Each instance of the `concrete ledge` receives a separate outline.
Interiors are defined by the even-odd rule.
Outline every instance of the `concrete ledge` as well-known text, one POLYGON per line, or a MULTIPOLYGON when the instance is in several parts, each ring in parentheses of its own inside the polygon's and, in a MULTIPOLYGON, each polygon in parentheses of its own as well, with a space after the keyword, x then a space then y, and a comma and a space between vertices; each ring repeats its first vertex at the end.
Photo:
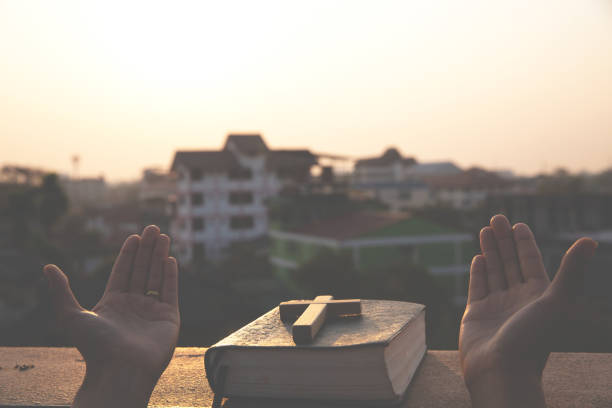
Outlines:
MULTIPOLYGON (((80 384, 85 370, 85 365, 79 353, 73 348, 10 348, 0 348, 0 407, 21 407, 70 406, 72 398, 80 384), (34 368, 21 371, 13 367, 17 365, 34 365, 34 368)), ((612 407, 612 354, 560 353, 551 355, 544 376, 545 391, 549 407, 612 407)), ((462 380, 457 351, 429 351, 416 374, 405 401, 402 407, 449 407, 458 408, 470 406, 469 397, 462 380)), ((212 398, 203 368, 203 355, 206 348, 178 348, 171 363, 158 384, 151 398, 150 406, 163 407, 210 407, 212 398)), ((245 401, 233 399, 226 401, 225 406, 231 408, 287 407, 306 408, 324 408, 332 405, 318 403, 277 401, 245 401)))

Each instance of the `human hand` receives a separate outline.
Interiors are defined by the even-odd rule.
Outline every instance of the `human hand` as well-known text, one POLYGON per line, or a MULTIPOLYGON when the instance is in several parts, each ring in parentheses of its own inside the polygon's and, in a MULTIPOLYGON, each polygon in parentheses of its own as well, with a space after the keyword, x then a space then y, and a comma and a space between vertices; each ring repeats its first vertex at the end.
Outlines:
POLYGON ((566 326, 574 301, 580 290, 587 262, 593 255, 597 245, 592 239, 582 238, 575 242, 565 254, 560 267, 552 283, 547 276, 539 249, 532 233, 527 225, 520 223, 512 227, 504 215, 496 215, 480 233, 480 243, 482 254, 475 256, 471 264, 468 302, 461 324, 459 340, 459 350, 464 377, 475 407, 537 407, 546 406, 541 386, 542 372, 554 341, 566 326))
POLYGON ((142 236, 132 235, 124 243, 114 265, 102 298, 91 311, 83 309, 74 297, 65 274, 56 265, 45 265, 44 272, 48 281, 58 323, 83 356, 87 365, 86 377, 75 399, 74 406, 96 407, 101 406, 130 407, 141 406, 145 407, 156 383, 171 359, 178 337, 180 322, 178 303, 177 263, 174 258, 168 257, 170 239, 155 226, 150 226, 144 229, 142 236), (160 294, 147 296, 147 291, 154 291, 160 294))

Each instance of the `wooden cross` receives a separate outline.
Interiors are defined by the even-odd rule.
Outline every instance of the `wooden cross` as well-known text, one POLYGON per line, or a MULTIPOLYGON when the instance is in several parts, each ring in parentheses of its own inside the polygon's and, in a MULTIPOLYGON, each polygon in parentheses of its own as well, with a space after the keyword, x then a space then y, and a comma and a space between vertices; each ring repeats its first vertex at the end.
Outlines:
POLYGON ((296 344, 306 344, 311 343, 327 318, 361 314, 361 303, 359 299, 337 300, 333 300, 333 296, 326 295, 322 296, 318 296, 313 300, 294 300, 280 303, 279 307, 281 321, 286 322, 295 321, 292 327, 292 335, 293 339, 296 344))

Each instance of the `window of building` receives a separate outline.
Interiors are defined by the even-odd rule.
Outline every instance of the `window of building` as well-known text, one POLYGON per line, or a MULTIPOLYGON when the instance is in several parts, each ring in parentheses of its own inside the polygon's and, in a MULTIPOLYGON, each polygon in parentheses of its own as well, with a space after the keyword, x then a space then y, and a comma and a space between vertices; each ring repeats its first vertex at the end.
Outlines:
POLYGON ((192 193, 191 196, 191 204, 194 206, 198 206, 202 205, 204 201, 204 197, 202 193, 192 193))
POLYGON ((205 247, 203 243, 194 243, 192 249, 193 253, 192 253, 194 262, 195 261, 200 261, 204 259, 205 255, 205 247))
POLYGON ((249 229, 253 228, 254 224, 254 218, 251 216, 235 216, 230 218, 230 228, 233 229, 249 229))
POLYGON ((200 169, 192 169, 191 172, 191 179, 194 181, 198 181, 202 179, 203 175, 202 170, 200 169))
POLYGON ((229 171, 229 177, 230 179, 239 180, 246 180, 251 179, 253 175, 251 170, 247 168, 234 168, 229 171))
POLYGON ((204 218, 202 217, 196 217, 192 218, 192 230, 196 231, 200 231, 204 229, 204 218))
POLYGON ((186 196, 181 194, 180 196, 179 194, 178 200, 178 204, 180 205, 184 205, 186 202, 186 196))
POLYGON ((234 192, 230 192, 229 197, 229 202, 232 204, 248 204, 253 202, 254 200, 253 193, 248 191, 238 191, 234 192))

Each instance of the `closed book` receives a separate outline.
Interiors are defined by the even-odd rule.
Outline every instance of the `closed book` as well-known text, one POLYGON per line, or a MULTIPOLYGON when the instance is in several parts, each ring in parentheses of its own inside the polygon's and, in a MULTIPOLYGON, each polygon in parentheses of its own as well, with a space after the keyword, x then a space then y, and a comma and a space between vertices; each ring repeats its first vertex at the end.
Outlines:
POLYGON ((354 401, 366 401, 392 404, 401 401, 416 370, 426 351, 425 326, 425 306, 415 303, 379 300, 362 300, 361 315, 357 317, 344 317, 326 321, 312 343, 305 345, 296 345, 292 339, 291 323, 282 322, 277 307, 210 347, 205 354, 205 369, 211 389, 228 397, 238 397, 354 401))

